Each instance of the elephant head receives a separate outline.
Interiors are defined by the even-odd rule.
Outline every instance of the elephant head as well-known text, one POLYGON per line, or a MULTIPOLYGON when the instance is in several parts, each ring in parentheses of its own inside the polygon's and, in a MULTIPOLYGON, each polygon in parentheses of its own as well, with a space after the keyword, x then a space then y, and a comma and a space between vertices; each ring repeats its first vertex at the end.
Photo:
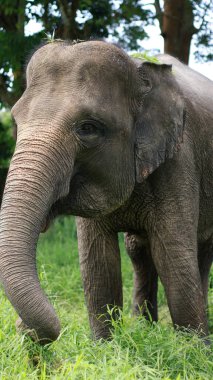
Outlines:
POLYGON ((183 104, 173 77, 170 66, 135 61, 117 47, 103 42, 91 41, 73 45, 65 42, 54 42, 39 48, 32 57, 27 67, 27 89, 12 110, 17 127, 17 142, 15 152, 11 162, 3 199, 0 222, 0 274, 7 296, 26 325, 36 331, 39 339, 44 341, 56 339, 61 328, 54 310, 40 287, 36 270, 35 252, 39 235, 48 218, 49 212, 62 200, 69 204, 69 213, 86 217, 95 217, 110 213, 125 203, 133 192, 136 182, 141 182, 168 157, 172 157, 182 136, 183 126, 183 104))

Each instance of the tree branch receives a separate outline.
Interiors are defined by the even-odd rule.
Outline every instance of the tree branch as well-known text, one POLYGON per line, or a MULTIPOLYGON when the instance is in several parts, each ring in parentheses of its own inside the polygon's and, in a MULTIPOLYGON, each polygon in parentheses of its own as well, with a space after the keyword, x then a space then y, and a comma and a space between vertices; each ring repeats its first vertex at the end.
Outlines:
POLYGON ((159 0, 155 0, 154 3, 155 8, 156 12, 156 16, 159 21, 161 31, 162 31, 163 23, 163 11, 160 5, 160 1, 159 0))
POLYGON ((18 33, 24 36, 25 19, 25 14, 26 0, 19 0, 18 18, 17 27, 17 29, 18 33))
POLYGON ((69 18, 68 5, 66 1, 61 0, 57 0, 61 14, 64 25, 69 25, 69 18))
POLYGON ((210 0, 209 4, 206 5, 204 11, 204 12, 201 23, 199 27, 200 28, 196 28, 197 32, 201 30, 202 30, 203 27, 205 22, 206 22, 205 18, 208 10, 210 9, 212 2, 212 0, 210 0))
POLYGON ((65 27, 64 33, 64 37, 67 38, 74 39, 77 37, 76 18, 77 11, 79 7, 79 0, 72 0, 72 3, 70 4, 65 0, 57 0, 58 2, 59 8, 61 12, 62 19, 65 27))

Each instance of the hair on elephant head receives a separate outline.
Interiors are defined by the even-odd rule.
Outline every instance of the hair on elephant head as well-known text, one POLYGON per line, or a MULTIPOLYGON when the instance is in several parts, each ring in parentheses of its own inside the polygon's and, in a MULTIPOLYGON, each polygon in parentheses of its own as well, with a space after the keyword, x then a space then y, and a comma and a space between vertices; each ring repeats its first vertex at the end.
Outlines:
MULTIPOLYGON (((91 325, 96 336, 104 336, 108 334, 101 320, 93 317, 103 313, 103 308, 108 304, 122 306, 122 297, 120 267, 117 239, 117 231, 134 231, 140 234, 145 231, 152 258, 161 257, 161 253, 155 255, 156 247, 167 247, 168 237, 164 238, 159 221, 160 209, 167 221, 165 230, 174 225, 174 231, 168 234, 173 239, 169 244, 176 254, 181 245, 179 237, 175 233, 176 220, 171 223, 171 208, 166 197, 174 202, 184 199, 181 189, 173 190, 172 176, 179 177, 176 171, 182 173, 184 191, 189 194, 191 189, 186 189, 185 169, 181 169, 181 165, 197 165, 193 162, 192 143, 189 149, 183 148, 181 152, 190 151, 183 157, 178 151, 186 125, 186 94, 178 78, 185 69, 183 65, 175 73, 167 57, 161 63, 142 62, 131 58, 116 46, 99 41, 82 42, 78 44, 57 41, 39 48, 32 57, 27 67, 27 88, 12 110, 17 126, 17 143, 7 179, 0 219, 0 274, 7 295, 25 324, 36 332, 40 341, 56 340, 60 330, 60 325, 54 310, 40 287, 35 267, 35 254, 38 237, 48 220, 59 213, 67 213, 80 216, 78 227, 80 260, 91 325), (95 296, 87 293, 93 278, 103 283, 97 284, 95 296), (155 199, 156 190, 161 187, 160 195, 155 199), (89 258, 100 264, 95 268, 89 258), (169 210, 162 210, 167 205, 169 210), (160 244, 153 239, 160 239, 160 244), (161 183, 156 183, 162 177, 161 183)), ((175 308, 168 289, 166 290, 174 324, 190 324, 190 317, 181 318, 175 308)), ((198 313, 200 317, 190 325, 196 327, 206 319, 198 313)), ((153 264, 161 276, 161 261, 153 264)), ((189 307, 189 317, 193 313, 189 307)), ((196 272, 193 262, 192 271, 196 272)))

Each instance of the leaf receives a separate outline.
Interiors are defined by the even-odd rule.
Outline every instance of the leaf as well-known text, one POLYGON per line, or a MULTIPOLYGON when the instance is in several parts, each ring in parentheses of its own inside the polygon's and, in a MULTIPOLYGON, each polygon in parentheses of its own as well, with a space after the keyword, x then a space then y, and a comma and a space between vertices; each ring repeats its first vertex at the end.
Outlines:
POLYGON ((143 60, 144 61, 146 61, 157 64, 161 64, 161 63, 158 58, 153 56, 149 56, 146 52, 142 53, 138 52, 139 53, 133 53, 132 52, 131 57, 143 60))

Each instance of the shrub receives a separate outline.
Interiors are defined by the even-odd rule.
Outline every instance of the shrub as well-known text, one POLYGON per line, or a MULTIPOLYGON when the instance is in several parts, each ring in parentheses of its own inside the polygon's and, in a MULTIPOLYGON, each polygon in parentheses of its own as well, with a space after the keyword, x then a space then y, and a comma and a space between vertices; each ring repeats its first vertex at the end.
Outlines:
POLYGON ((12 121, 11 116, 9 111, 3 111, 5 112, 0 112, 0 168, 5 168, 9 166, 9 163, 14 150, 15 142, 15 141, 12 135, 12 121))

